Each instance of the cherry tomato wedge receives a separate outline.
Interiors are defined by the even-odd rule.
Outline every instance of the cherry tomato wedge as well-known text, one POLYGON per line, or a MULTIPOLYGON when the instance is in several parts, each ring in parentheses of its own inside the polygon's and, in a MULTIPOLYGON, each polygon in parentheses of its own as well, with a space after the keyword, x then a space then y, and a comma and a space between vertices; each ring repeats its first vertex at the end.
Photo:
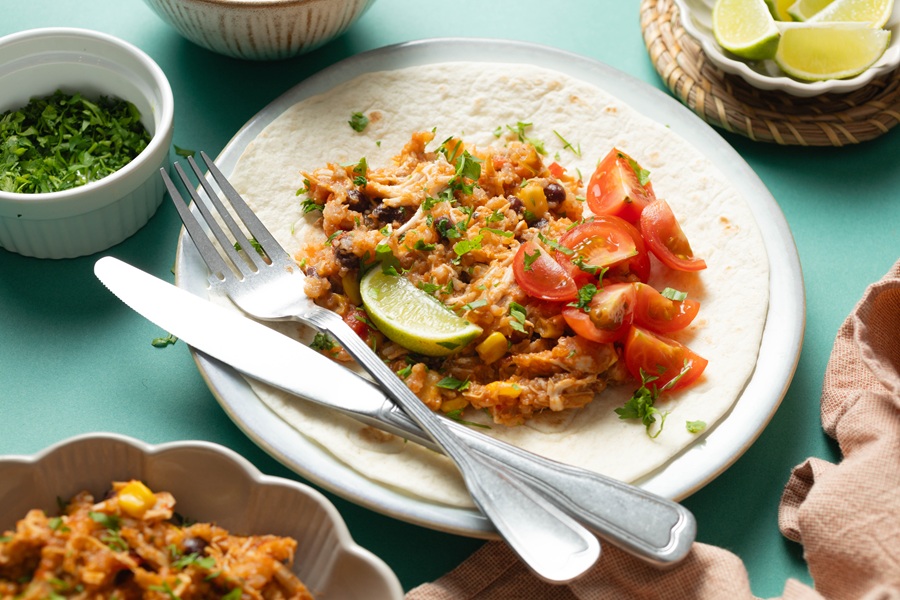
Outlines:
POLYGON ((689 386, 700 377, 709 362, 677 341, 653 333, 633 324, 625 337, 624 348, 624 360, 629 373, 639 381, 642 379, 641 373, 658 378, 652 382, 658 389, 678 390, 689 386))
POLYGON ((640 216, 640 228, 649 249, 662 263, 672 269, 682 271, 698 271, 706 268, 705 260, 694 257, 692 249, 688 240, 670 207, 664 200, 659 199, 646 206, 640 216))
POLYGON ((574 280, 562 266, 543 248, 533 239, 521 244, 513 260, 513 271, 517 284, 529 295, 538 299, 557 301, 565 301, 574 300, 577 296, 578 289, 574 280))
POLYGON ((688 326, 696 316, 700 308, 700 303, 694 299, 675 300, 668 298, 651 286, 643 283, 633 283, 636 290, 636 298, 634 323, 658 333, 666 333, 681 330, 688 326))
POLYGON ((594 295, 588 306, 588 313, 582 308, 568 305, 563 308, 562 313, 567 324, 580 336, 589 340, 601 343, 611 343, 624 337, 628 332, 633 320, 636 293, 632 284, 624 283, 606 285, 594 295))
POLYGON ((590 180, 586 189, 586 201, 593 214, 606 214, 620 217, 632 223, 637 223, 641 213, 645 206, 656 199, 651 185, 646 179, 646 172, 631 157, 614 147, 598 165, 590 180))
POLYGON ((578 225, 566 232, 559 241, 560 245, 573 251, 569 253, 556 249, 556 259, 576 281, 585 281, 592 278, 596 279, 603 276, 603 270, 625 262, 637 256, 638 250, 634 236, 641 237, 636 229, 624 220, 615 217, 602 216, 578 225))

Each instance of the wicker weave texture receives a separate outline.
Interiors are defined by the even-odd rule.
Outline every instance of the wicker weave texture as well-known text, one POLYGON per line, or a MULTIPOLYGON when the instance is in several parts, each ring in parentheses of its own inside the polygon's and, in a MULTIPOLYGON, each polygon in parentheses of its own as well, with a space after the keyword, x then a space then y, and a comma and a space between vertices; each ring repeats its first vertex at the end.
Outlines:
POLYGON ((710 124, 757 141, 786 145, 817 146, 841 146, 860 143, 879 137, 900 123, 900 69, 877 79, 861 89, 845 94, 825 94, 808 98, 800 98, 783 92, 761 90, 753 87, 739 77, 725 73, 707 59, 698 42, 687 33, 681 25, 678 8, 672 0, 641 0, 641 25, 645 43, 654 66, 670 91, 693 111, 710 124))

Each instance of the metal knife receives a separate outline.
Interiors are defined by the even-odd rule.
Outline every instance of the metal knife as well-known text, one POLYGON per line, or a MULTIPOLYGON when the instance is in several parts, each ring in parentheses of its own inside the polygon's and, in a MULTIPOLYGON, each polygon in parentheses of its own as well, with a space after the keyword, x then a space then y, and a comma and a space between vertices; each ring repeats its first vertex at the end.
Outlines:
MULTIPOLYGON (((200 352, 229 365, 240 373, 307 400, 337 410, 362 422, 434 449, 434 443, 373 383, 305 346, 301 343, 238 313, 210 302, 107 255, 97 261, 94 270, 101 282, 131 308, 200 352), (340 394, 335 394, 335 381, 340 381, 340 394)), ((462 436, 478 452, 497 458, 532 482, 535 490, 556 502, 559 507, 603 539, 636 556, 660 566, 675 564, 687 555, 696 535, 696 522, 691 512, 679 504, 636 487, 605 476, 535 455, 451 420, 448 424, 456 435, 462 436)))

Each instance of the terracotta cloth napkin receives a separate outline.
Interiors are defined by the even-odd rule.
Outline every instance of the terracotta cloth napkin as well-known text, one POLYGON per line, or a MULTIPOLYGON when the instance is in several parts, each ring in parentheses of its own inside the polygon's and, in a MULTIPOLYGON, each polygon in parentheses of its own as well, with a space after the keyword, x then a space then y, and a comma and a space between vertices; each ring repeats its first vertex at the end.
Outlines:
MULTIPOLYGON (((795 580, 787 580, 782 598, 786 600, 856 599, 873 600, 900 600, 900 260, 883 279, 871 286, 839 330, 824 378, 821 411, 824 430, 838 441, 844 458, 836 465, 814 457, 794 468, 781 498, 778 526, 785 537, 802 544, 815 589, 795 580)), ((607 544, 597 565, 580 579, 563 586, 550 585, 534 577, 503 542, 489 541, 448 575, 409 591, 407 600, 523 599, 583 600, 592 599, 663 599, 736 600, 753 599, 745 567, 736 555, 717 547, 696 542, 686 560, 669 569, 661 571, 607 544)))

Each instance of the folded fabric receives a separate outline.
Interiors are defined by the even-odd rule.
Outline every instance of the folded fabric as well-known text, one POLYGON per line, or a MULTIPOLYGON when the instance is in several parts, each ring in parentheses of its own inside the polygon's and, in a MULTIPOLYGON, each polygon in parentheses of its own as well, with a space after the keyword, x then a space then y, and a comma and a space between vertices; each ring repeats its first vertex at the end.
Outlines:
MULTIPOLYGON (((838 465, 813 457, 793 469, 784 491, 779 510, 779 526, 784 536, 801 544, 816 589, 794 580, 786 581, 782 600, 900 600, 900 260, 883 279, 871 286, 839 330, 825 374, 821 404, 823 429, 839 443, 843 457, 838 465)), ((487 543, 455 569, 435 582, 421 585, 407 593, 407 600, 531 599, 572 600, 668 599, 727 600, 753 599, 745 566, 736 555, 720 548, 696 542, 686 559, 671 569, 659 570, 607 544, 597 565, 582 577, 564 586, 550 585, 535 577, 506 544, 494 540, 487 543)))

